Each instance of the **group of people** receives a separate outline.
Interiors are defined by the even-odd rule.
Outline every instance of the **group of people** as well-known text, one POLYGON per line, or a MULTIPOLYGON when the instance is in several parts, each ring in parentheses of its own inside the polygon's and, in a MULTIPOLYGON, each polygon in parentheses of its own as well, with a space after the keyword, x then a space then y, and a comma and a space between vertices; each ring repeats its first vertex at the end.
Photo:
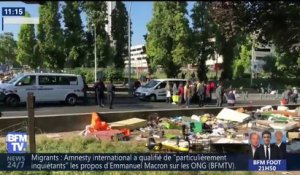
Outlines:
POLYGON ((177 88, 177 84, 175 82, 173 85, 168 82, 166 86, 166 102, 171 104, 172 100, 172 96, 179 96, 178 105, 181 106, 185 103, 188 109, 192 101, 198 101, 199 106, 204 106, 204 104, 211 101, 212 97, 212 92, 214 91, 215 87, 215 83, 213 82, 206 83, 198 81, 194 83, 190 82, 192 81, 188 81, 185 85, 182 83, 180 83, 177 88))
POLYGON ((296 87, 291 88, 293 89, 287 89, 283 94, 283 99, 285 100, 286 104, 289 104, 290 102, 296 104, 297 104, 298 95, 298 91, 296 87))
POLYGON ((96 104, 97 104, 101 107, 104 107, 104 99, 105 97, 104 92, 107 91, 107 101, 108 99, 109 108, 112 109, 115 93, 115 87, 112 80, 110 80, 106 87, 102 79, 99 79, 99 81, 95 83, 94 87, 96 96, 95 94, 96 100, 95 98, 96 104))
POLYGON ((270 160, 281 159, 285 159, 286 149, 286 144, 283 140, 283 133, 280 131, 276 131, 274 135, 275 135, 275 143, 271 144, 271 140, 272 136, 270 132, 269 131, 265 131, 263 132, 262 132, 261 136, 263 140, 263 144, 260 144, 260 139, 261 139, 259 134, 254 132, 250 134, 250 144, 247 150, 248 151, 248 155, 250 159, 259 160, 269 159, 270 160))

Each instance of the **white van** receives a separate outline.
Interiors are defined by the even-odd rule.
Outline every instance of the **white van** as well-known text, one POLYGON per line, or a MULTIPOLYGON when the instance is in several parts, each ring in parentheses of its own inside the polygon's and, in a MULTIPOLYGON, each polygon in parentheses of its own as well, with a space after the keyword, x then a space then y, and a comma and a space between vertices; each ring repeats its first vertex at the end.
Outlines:
POLYGON ((134 95, 139 98, 142 99, 149 99, 150 101, 165 100, 166 100, 166 90, 165 88, 167 84, 168 81, 172 90, 173 89, 173 85, 175 82, 178 90, 178 88, 180 83, 182 83, 184 85, 186 84, 187 80, 183 79, 153 79, 143 86, 139 87, 135 92, 134 95))
POLYGON ((15 106, 23 102, 27 102, 27 96, 28 92, 32 92, 34 94, 36 102, 41 102, 64 101, 70 105, 75 105, 79 98, 83 98, 85 89, 84 82, 83 78, 79 75, 69 74, 43 73, 28 73, 19 75, 6 83, 0 84, 0 100, 7 105, 11 106, 15 106))

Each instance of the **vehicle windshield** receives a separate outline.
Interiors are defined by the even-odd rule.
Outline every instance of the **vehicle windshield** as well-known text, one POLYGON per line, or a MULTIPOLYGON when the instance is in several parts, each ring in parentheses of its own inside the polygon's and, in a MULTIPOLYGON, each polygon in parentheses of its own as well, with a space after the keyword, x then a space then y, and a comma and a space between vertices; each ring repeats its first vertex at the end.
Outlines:
POLYGON ((10 84, 13 84, 21 78, 19 77, 22 77, 21 73, 20 75, 18 75, 6 83, 10 84))
POLYGON ((149 81, 146 85, 142 86, 145 88, 152 88, 158 84, 159 82, 160 81, 153 80, 149 81))

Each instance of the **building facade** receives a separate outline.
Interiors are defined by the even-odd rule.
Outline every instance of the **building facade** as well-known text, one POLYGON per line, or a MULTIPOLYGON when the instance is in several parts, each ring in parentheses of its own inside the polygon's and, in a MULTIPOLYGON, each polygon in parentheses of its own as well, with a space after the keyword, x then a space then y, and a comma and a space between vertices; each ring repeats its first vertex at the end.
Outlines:
MULTIPOLYGON (((145 46, 146 45, 142 44, 140 45, 132 46, 131 49, 131 53, 130 57, 131 61, 131 69, 132 73, 146 73, 148 72, 148 68, 147 57, 145 46)), ((128 67, 129 61, 127 57, 125 60, 125 67, 128 71, 128 67)))

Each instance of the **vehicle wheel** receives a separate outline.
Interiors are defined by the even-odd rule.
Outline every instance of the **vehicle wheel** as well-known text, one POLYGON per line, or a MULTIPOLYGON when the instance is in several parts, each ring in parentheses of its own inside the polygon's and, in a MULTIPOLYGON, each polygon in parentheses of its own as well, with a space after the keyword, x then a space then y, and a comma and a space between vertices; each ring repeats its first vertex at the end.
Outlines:
POLYGON ((156 101, 156 97, 153 93, 151 96, 150 94, 150 100, 151 102, 155 102, 156 101))
POLYGON ((5 104, 12 107, 15 107, 19 104, 20 100, 18 96, 14 95, 8 95, 5 99, 5 104))
POLYGON ((69 105, 72 105, 73 106, 77 104, 77 96, 75 95, 68 95, 66 99, 66 103, 69 105))

